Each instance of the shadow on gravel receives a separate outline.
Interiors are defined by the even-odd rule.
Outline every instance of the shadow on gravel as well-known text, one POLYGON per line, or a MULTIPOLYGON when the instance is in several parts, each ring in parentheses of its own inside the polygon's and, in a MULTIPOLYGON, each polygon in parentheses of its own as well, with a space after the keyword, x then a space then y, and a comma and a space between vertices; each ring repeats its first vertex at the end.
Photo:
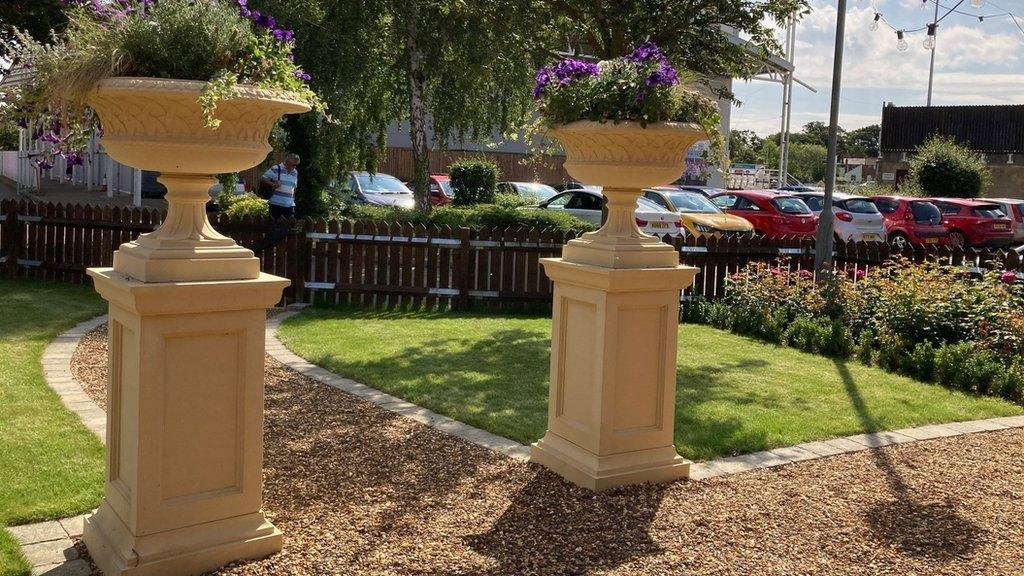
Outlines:
POLYGON ((664 549, 648 535, 650 526, 670 485, 647 485, 594 494, 559 480, 547 470, 539 472, 513 497, 509 506, 488 532, 467 537, 466 544, 476 552, 495 559, 499 565, 482 574, 589 574, 597 571, 610 570, 643 556, 660 554, 664 549))
MULTIPOLYGON (((889 450, 873 449, 870 453, 877 467, 884 475, 893 498, 876 504, 865 512, 866 520, 876 538, 908 554, 935 560, 947 560, 971 555, 988 532, 960 515, 953 504, 941 502, 922 502, 915 497, 914 489, 901 474, 889 450)), ((880 425, 868 411, 855 382, 844 363, 833 360, 853 407, 865 428, 871 430, 881 430, 880 425)))

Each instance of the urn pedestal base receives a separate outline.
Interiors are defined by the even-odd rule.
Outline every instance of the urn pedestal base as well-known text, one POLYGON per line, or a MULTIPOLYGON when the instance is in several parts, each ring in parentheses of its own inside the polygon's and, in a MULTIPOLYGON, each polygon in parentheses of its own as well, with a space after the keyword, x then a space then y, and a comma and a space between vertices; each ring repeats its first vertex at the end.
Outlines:
POLYGON ((265 310, 278 301, 289 280, 265 274, 250 280, 141 282, 111 269, 89 269, 97 290, 109 303, 109 378, 107 392, 107 462, 103 501, 98 511, 87 519, 83 537, 91 555, 106 576, 202 574, 234 560, 263 557, 280 550, 283 536, 262 514, 263 411, 265 310))
POLYGON ((666 481, 687 477, 690 463, 677 455, 674 445, 674 427, 677 335, 680 291, 691 284, 698 269, 676 265, 656 268, 613 268, 569 262, 564 259, 544 259, 545 272, 555 282, 548 429, 544 437, 531 447, 531 460, 545 466, 577 485, 598 491, 629 484, 666 481))

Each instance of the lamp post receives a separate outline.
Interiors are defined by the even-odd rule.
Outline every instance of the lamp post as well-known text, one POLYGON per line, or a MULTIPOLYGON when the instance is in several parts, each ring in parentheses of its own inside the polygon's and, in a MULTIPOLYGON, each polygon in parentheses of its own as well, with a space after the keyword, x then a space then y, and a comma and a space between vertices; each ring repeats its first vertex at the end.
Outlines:
POLYGON ((835 189, 837 150, 838 119, 840 100, 846 9, 846 0, 838 0, 830 115, 827 152, 827 159, 824 200, 818 227, 815 246, 815 269, 818 280, 821 281, 831 273, 833 242, 833 197, 835 189))
POLYGON ((938 19, 939 1, 935 0, 935 10, 932 24, 928 29, 928 40, 930 44, 930 63, 926 106, 930 107, 932 102, 933 80, 935 59, 936 43, 936 30, 938 19))

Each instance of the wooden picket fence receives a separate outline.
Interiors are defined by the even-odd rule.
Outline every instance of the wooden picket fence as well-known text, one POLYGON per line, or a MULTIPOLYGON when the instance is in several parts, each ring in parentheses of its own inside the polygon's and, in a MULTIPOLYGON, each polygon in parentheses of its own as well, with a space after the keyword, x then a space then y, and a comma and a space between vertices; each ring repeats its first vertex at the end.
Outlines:
MULTIPOLYGON (((532 229, 451 228, 443 226, 314 220, 288 220, 276 224, 285 234, 279 243, 260 254, 263 271, 291 279, 282 303, 319 301, 393 307, 464 308, 481 303, 501 307, 551 303, 552 287, 539 260, 557 256, 572 234, 532 229)), ((0 272, 7 276, 87 284, 86 268, 110 266, 113 252, 121 244, 157 227, 165 214, 154 210, 6 201, 0 202, 0 272)), ((683 293, 683 299, 701 296, 712 300, 724 296, 727 276, 744 268, 749 262, 768 262, 794 270, 813 270, 814 240, 790 238, 666 238, 680 254, 680 262, 700 269, 693 286, 683 293)), ((891 262, 897 255, 916 262, 933 261, 976 268, 1023 271, 1020 255, 1012 251, 986 250, 954 250, 941 246, 915 246, 895 255, 885 243, 837 244, 834 255, 835 269, 856 278, 858 273, 891 262)), ((271 221, 246 219, 220 222, 211 214, 215 227, 244 246, 253 247, 264 238, 271 226, 271 221)))

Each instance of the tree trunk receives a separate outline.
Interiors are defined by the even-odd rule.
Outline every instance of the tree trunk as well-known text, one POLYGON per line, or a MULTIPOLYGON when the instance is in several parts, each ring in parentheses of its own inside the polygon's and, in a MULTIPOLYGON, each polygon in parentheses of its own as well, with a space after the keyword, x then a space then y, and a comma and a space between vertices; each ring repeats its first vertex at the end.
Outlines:
POLYGON ((408 70, 409 92, 410 139, 412 143, 413 171, 412 183, 417 205, 425 212, 431 210, 428 181, 429 171, 429 151, 426 133, 426 110, 423 98, 425 87, 425 75, 423 69, 423 53, 418 42, 418 24, 419 12, 415 2, 409 2, 406 23, 406 46, 408 70))

